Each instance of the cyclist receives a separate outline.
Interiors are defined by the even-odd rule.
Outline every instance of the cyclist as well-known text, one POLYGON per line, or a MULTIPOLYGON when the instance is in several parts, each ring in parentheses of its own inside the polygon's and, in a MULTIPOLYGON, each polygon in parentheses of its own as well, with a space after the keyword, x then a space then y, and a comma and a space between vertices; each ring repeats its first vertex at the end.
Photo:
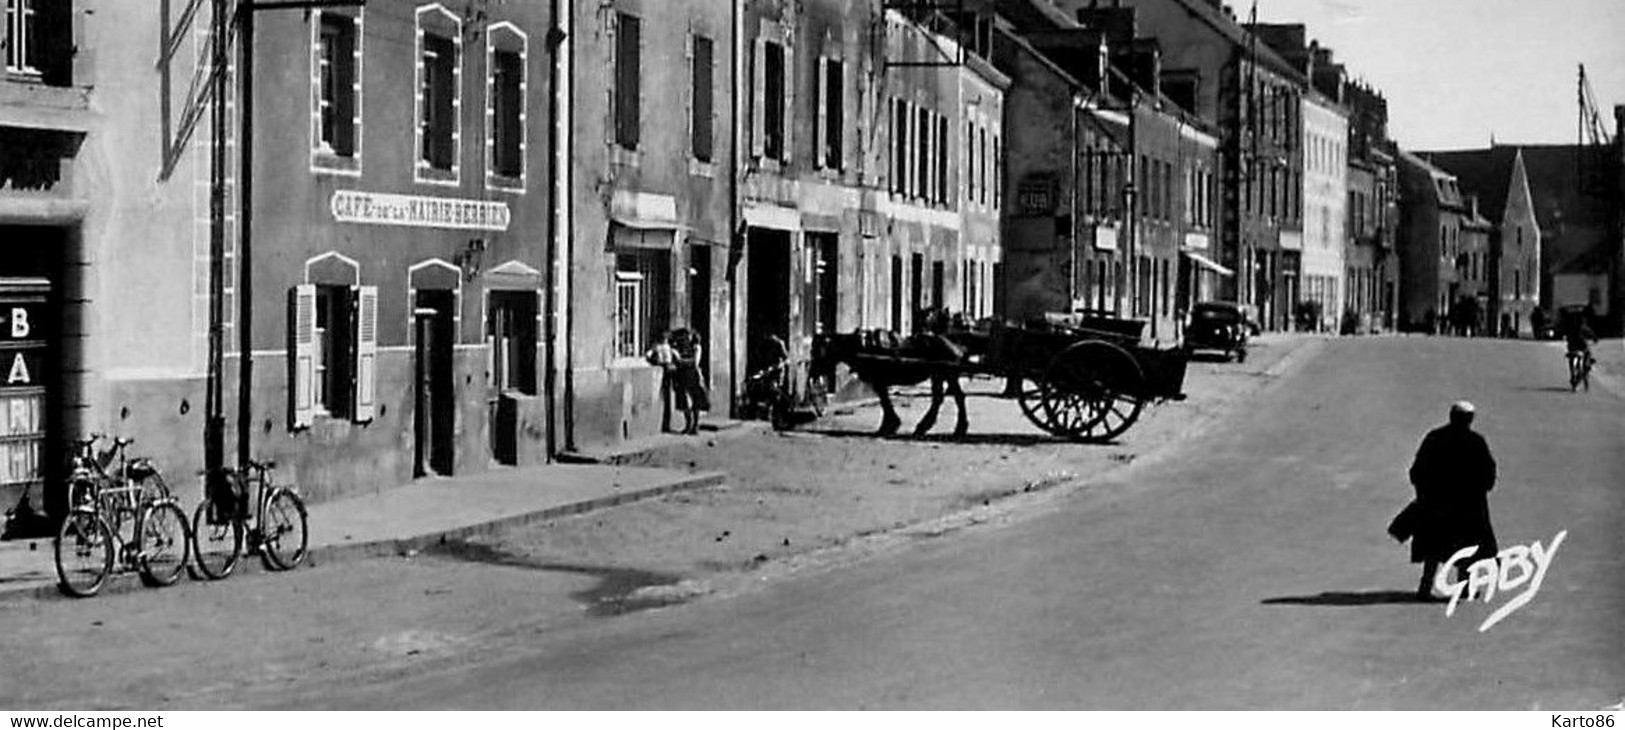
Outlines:
POLYGON ((1571 362, 1576 358, 1580 358, 1579 368, 1581 373, 1589 370, 1594 361, 1589 344, 1597 341, 1597 337, 1584 318, 1576 318, 1566 330, 1565 335, 1567 346, 1567 356, 1571 362))

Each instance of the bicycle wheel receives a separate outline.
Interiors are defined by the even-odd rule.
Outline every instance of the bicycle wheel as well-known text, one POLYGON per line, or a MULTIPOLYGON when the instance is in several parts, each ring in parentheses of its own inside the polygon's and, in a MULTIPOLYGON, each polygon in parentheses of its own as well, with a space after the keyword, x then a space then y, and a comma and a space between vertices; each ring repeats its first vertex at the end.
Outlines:
POLYGON ((113 567, 115 547, 113 533, 93 510, 73 509, 63 521, 54 545, 55 565, 59 580, 59 589, 67 595, 77 597, 91 597, 99 591, 113 567))
POLYGON ((186 563, 191 542, 186 515, 179 505, 171 501, 161 501, 144 506, 138 521, 138 541, 134 547, 138 556, 137 565, 143 584, 154 587, 169 586, 177 582, 186 563))
POLYGON ((195 510, 192 523, 193 553, 195 559, 189 568, 193 577, 214 580, 224 579, 232 573, 242 553, 244 544, 244 528, 242 522, 228 514, 211 515, 214 503, 206 498, 195 510), (224 518, 224 522, 212 520, 210 516, 224 518))
POLYGON ((301 499, 289 489, 277 488, 272 493, 266 504, 261 523, 262 548, 260 553, 266 568, 274 570, 286 570, 294 568, 304 560, 308 546, 307 516, 306 509, 301 499))

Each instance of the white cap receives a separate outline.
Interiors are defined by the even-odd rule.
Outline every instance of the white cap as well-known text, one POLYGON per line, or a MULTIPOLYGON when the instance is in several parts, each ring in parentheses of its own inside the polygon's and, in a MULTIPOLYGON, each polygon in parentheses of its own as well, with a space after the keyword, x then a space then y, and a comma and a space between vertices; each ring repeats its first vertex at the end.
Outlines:
POLYGON ((1451 407, 1451 414, 1466 414, 1470 415, 1475 413, 1476 409, 1472 403, 1465 400, 1455 402, 1451 407))

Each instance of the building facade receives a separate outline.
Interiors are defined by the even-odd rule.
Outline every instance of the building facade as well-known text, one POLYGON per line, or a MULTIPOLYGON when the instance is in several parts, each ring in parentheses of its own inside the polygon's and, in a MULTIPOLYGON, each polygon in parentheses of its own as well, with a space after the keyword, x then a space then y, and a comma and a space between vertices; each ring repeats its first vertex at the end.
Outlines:
POLYGON ((1379 92, 1362 83, 1345 82, 1344 101, 1349 110, 1347 234, 1344 250, 1344 280, 1345 302, 1354 317, 1340 324, 1340 333, 1392 330, 1398 290, 1398 267, 1395 244, 1398 215, 1397 196, 1397 170, 1392 152, 1393 146, 1387 135, 1387 103, 1379 92))
POLYGON ((1534 204, 1520 147, 1499 145, 1488 149, 1427 153, 1434 163, 1456 175, 1464 190, 1477 197, 1480 213, 1491 221, 1489 288, 1485 310, 1486 326, 1501 332, 1503 322, 1512 334, 1532 335, 1531 315, 1541 300, 1542 285, 1540 271, 1542 232, 1534 211, 1534 204))
POLYGON ((1349 305, 1345 293, 1345 255, 1348 197, 1347 113, 1334 101, 1316 93, 1303 95, 1302 128, 1303 172, 1302 265, 1300 287, 1294 303, 1315 302, 1319 320, 1300 319, 1298 324, 1317 331, 1336 331, 1349 305))
MULTIPOLYGON (((253 69, 252 195, 239 214, 263 222, 239 236, 236 263, 248 319, 231 320, 252 357, 250 412, 250 453, 275 459, 314 501, 399 484, 419 476, 459 474, 547 460, 553 427, 548 384, 553 177, 550 164, 555 138, 551 123, 553 55, 545 40, 553 20, 546 5, 370 3, 364 6, 256 13, 252 52, 260 58, 283 60, 253 69)), ((227 354, 227 374, 238 374, 243 347, 227 354)))
POLYGON ((1435 333, 1444 331, 1446 318, 1460 291, 1456 262, 1462 250, 1464 203, 1455 177, 1414 154, 1400 151, 1401 214, 1397 242, 1400 253, 1400 281, 1398 326, 1401 331, 1435 333))
POLYGON ((627 0, 610 3, 574 2, 571 21, 573 90, 571 103, 568 400, 569 448, 592 449, 660 433, 671 417, 661 386, 662 371, 644 358, 658 337, 684 327, 698 334, 702 350, 701 368, 711 388, 714 411, 727 413, 741 354, 739 324, 731 318, 740 293, 730 284, 740 245, 733 234, 735 94, 738 79, 734 9, 716 2, 627 0))

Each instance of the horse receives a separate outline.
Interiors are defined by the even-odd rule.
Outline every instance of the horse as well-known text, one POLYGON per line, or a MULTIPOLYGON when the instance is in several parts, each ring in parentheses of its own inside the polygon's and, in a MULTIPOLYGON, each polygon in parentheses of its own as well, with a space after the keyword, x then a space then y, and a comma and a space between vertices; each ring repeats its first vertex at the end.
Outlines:
MULTIPOLYGON (((914 436, 923 436, 933 428, 946 393, 954 398, 958 413, 953 436, 962 437, 969 430, 964 391, 958 383, 969 355, 966 348, 939 331, 921 331, 904 339, 889 330, 876 329, 814 336, 812 364, 813 372, 832 372, 836 364, 843 363, 878 396, 883 410, 883 417, 877 434, 883 436, 894 435, 902 425, 890 398, 890 387, 914 385, 930 379, 932 386, 932 404, 914 428, 914 436)), ((934 318, 927 317, 916 321, 937 322, 934 318)))

